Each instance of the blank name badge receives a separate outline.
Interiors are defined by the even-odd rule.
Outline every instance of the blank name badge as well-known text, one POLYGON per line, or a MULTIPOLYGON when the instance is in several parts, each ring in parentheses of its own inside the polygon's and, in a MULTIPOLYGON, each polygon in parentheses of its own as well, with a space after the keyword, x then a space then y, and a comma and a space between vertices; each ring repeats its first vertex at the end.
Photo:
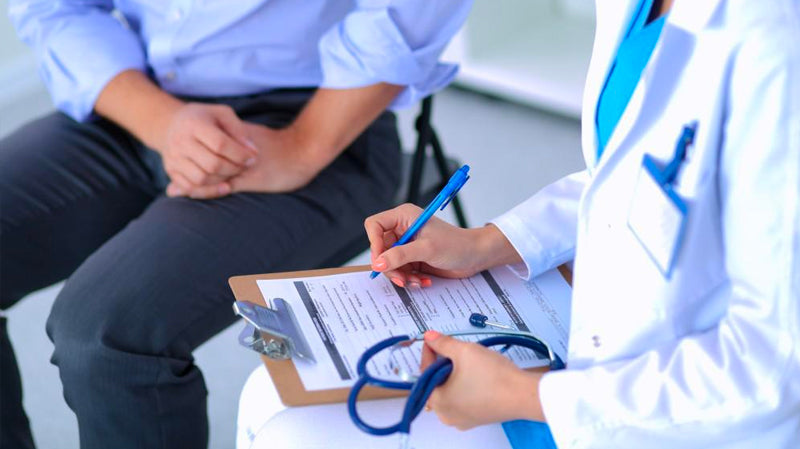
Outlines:
POLYGON ((636 184, 628 216, 628 225, 644 249, 666 278, 670 277, 677 253, 682 240, 686 222, 687 212, 687 205, 674 191, 671 185, 661 183, 661 172, 653 159, 647 155, 644 159, 636 184))

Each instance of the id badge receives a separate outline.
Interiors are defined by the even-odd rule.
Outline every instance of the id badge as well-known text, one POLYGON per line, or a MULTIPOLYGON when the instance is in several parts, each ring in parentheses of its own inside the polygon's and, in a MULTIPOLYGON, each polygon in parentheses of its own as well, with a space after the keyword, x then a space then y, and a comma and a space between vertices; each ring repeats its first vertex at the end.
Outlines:
POLYGON ((645 155, 635 188, 628 216, 628 226, 652 260, 666 278, 670 278, 677 253, 682 241, 685 228, 688 208, 686 204, 673 189, 671 184, 664 182, 663 173, 651 156, 645 155))

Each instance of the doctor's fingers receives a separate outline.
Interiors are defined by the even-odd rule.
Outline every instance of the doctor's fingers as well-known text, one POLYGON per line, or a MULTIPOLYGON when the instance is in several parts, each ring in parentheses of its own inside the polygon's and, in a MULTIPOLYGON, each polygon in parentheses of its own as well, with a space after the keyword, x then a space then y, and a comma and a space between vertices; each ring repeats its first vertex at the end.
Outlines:
POLYGON ((429 367, 431 363, 435 361, 437 357, 436 353, 426 344, 423 344, 420 362, 420 372, 422 372, 429 367))
POLYGON ((434 411, 441 423, 447 426, 456 428, 463 431, 476 426, 472 423, 466 418, 464 411, 459 411, 457 402, 449 399, 453 393, 443 386, 438 386, 431 394, 426 404, 426 410, 430 410, 434 411))
POLYGON ((432 285, 432 281, 429 275, 419 271, 417 268, 420 264, 415 263, 392 270, 384 270, 376 269, 373 263, 373 269, 380 272, 388 278, 393 283, 399 287, 404 288, 408 287, 411 288, 428 287, 432 285))
POLYGON ((366 219, 364 223, 373 257, 376 257, 387 248, 382 246, 384 233, 388 232, 392 232, 396 235, 402 235, 420 214, 422 210, 418 207, 412 204, 404 204, 394 208, 371 216, 366 219))
POLYGON ((416 262, 414 262, 394 270, 384 273, 392 280, 397 279, 402 282, 404 287, 414 288, 429 287, 432 285, 432 281, 429 275, 422 270, 423 264, 416 262))
POLYGON ((394 231, 387 231, 383 233, 382 242, 382 246, 379 244, 375 246, 376 251, 371 251, 370 258, 371 256, 371 263, 374 263, 376 258, 381 254, 384 250, 389 248, 396 243, 399 237, 394 231))
MULTIPOLYGON (((404 245, 391 247, 375 258, 373 265, 381 271, 395 270, 410 264, 420 262, 430 262, 435 255, 435 245, 431 240, 425 239, 414 240, 404 245)), ((412 269, 416 270, 419 265, 415 265, 412 269)))

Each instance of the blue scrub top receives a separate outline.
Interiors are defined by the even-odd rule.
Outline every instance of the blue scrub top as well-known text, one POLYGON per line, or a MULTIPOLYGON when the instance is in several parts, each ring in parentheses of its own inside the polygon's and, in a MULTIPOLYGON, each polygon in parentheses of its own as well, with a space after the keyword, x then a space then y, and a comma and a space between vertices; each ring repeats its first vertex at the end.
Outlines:
POLYGON ((597 104, 596 123, 598 139, 598 160, 599 160, 633 93, 658 41, 667 16, 660 17, 647 25, 646 21, 652 6, 653 0, 642 0, 639 5, 638 10, 625 36, 618 49, 617 54, 608 75, 597 104))
MULTIPOLYGON (((666 16, 661 17, 648 24, 647 20, 654 0, 641 0, 624 39, 619 47, 598 101, 596 119, 598 139, 598 161, 620 119, 632 95, 658 41, 665 22, 666 16)), ((557 449, 549 428, 545 423, 526 421, 503 422, 503 429, 513 449, 557 449)))

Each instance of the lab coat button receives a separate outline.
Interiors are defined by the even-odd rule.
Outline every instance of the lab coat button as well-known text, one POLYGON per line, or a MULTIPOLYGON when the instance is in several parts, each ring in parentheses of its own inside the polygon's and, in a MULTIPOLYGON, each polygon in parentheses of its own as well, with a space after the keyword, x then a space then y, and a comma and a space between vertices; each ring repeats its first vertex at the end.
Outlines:
POLYGON ((596 335, 592 337, 594 347, 597 348, 598 348, 601 346, 600 337, 597 335, 596 335))
POLYGON ((170 72, 166 72, 163 77, 165 81, 172 81, 175 79, 176 75, 177 74, 173 71, 168 71, 170 72))

